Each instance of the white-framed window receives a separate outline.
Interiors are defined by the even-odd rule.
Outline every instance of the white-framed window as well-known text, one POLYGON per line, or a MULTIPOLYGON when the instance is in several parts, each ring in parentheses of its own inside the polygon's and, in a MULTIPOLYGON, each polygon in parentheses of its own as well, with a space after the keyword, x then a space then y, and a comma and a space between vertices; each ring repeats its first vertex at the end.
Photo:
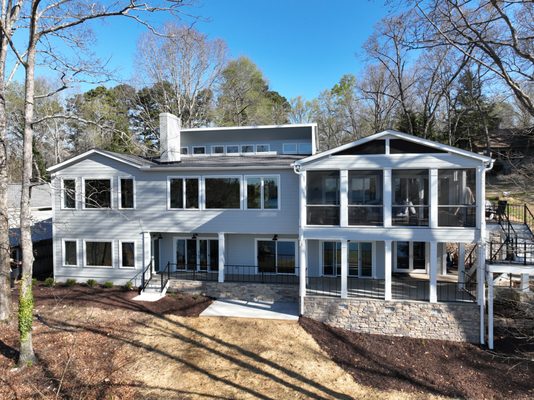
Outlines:
POLYGON ((425 273, 427 270, 428 259, 426 242, 398 241, 394 243, 393 250, 394 254, 393 261, 393 267, 395 272, 404 272, 425 273))
POLYGON ((189 152, 188 147, 184 146, 186 147, 181 147, 180 152, 182 155, 186 155, 190 153, 189 152))
POLYGON ((255 146, 251 144, 247 144, 249 145, 241 145, 241 153, 254 153, 254 148, 255 146))
POLYGON ((226 148, 226 153, 229 154, 239 154, 239 146, 237 145, 227 145, 226 148))
POLYGON ((211 154, 224 154, 225 152, 225 146, 223 145, 213 145, 215 146, 211 146, 211 154))
POLYGON ((192 149, 192 154, 195 155, 202 155, 206 154, 206 147, 204 146, 193 146, 192 149))
POLYGON ((119 256, 119 261, 120 259, 119 266, 121 268, 135 268, 136 264, 136 259, 135 242, 131 241, 120 241, 119 244, 120 245, 119 250, 120 251, 119 256))
POLYGON ((245 209, 280 209, 280 176, 245 176, 246 189, 245 192, 245 209))
POLYGON ((75 267, 79 266, 78 253, 78 243, 76 239, 63 239, 62 244, 63 266, 75 267))
POLYGON ((256 145, 256 152, 259 153, 269 152, 270 150, 270 145, 268 144, 260 144, 256 145))
POLYGON ((256 256, 258 273, 292 274, 296 273, 297 258, 296 245, 296 240, 282 239, 275 240, 269 239, 256 239, 256 256))
POLYGON ((168 177, 168 209, 199 209, 200 205, 199 201, 200 197, 200 181, 199 177, 168 177))
POLYGON ((76 178, 62 178, 61 183, 61 209, 77 209, 76 200, 77 196, 76 183, 76 178))
POLYGON ((84 267, 109 268, 113 268, 113 262, 114 246, 112 240, 84 240, 84 267))
POLYGON ((311 155, 312 153, 312 147, 311 143, 299 143, 298 146, 298 154, 303 155, 311 155))
POLYGON ((83 178, 83 209, 108 209, 112 208, 112 191, 113 187, 111 178, 83 178))
POLYGON ((208 176, 204 178, 204 189, 205 209, 241 209, 241 176, 208 176))
POLYGON ((295 143, 284 143, 283 146, 283 153, 286 154, 296 154, 298 153, 297 144, 295 143))
POLYGON ((135 179, 129 175, 125 177, 119 177, 119 190, 118 194, 119 200, 119 209, 135 209, 136 206, 135 201, 135 179))

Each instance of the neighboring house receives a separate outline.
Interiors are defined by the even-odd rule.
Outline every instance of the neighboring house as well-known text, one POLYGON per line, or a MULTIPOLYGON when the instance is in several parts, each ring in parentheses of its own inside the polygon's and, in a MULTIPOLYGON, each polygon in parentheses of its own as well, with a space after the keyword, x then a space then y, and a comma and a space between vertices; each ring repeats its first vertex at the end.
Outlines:
MULTIPOLYGON (((52 191, 49 184, 41 184, 32 187, 30 205, 31 211, 32 225, 31 229, 34 254, 33 276, 39 278, 45 278, 52 275, 53 268, 52 245, 52 191)), ((20 206, 21 184, 10 184, 8 187, 8 201, 9 233, 11 257, 16 265, 21 261, 20 234, 20 206)))
POLYGON ((160 114, 161 156, 151 159, 94 149, 50 168, 54 190, 54 276, 58 281, 95 279, 120 284, 131 281, 144 287, 172 288, 205 293, 212 296, 270 300, 299 299, 301 314, 356 331, 455 340, 484 341, 484 270, 486 255, 485 174, 492 164, 491 158, 394 131, 386 131, 318 154, 316 124, 248 127, 180 129, 179 119, 170 114, 160 114), (451 267, 450 248, 458 248, 458 269, 451 267), (463 262, 478 254, 478 262, 463 262))

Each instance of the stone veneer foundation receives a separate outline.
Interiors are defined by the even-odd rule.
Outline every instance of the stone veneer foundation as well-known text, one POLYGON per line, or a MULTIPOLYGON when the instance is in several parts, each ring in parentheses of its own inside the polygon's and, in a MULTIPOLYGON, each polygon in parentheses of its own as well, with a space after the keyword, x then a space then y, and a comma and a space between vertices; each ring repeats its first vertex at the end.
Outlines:
POLYGON ((411 301, 388 301, 364 299, 346 299, 312 296, 306 296, 304 300, 304 316, 320 321, 333 326, 356 332, 396 336, 457 341, 479 342, 479 306, 475 303, 434 303, 411 301))
POLYGON ((193 294, 203 295, 215 298, 229 298, 247 301, 267 301, 272 302, 277 301, 294 302, 298 302, 298 285, 270 284, 239 283, 231 282, 224 282, 222 283, 207 281, 171 280, 169 288, 169 292, 178 291, 193 294))

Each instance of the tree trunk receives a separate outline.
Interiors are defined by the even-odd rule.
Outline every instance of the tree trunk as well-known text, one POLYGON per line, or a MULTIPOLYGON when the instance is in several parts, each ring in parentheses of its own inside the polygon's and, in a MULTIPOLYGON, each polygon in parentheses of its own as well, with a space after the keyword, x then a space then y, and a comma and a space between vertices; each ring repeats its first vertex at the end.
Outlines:
POLYGON ((31 212, 30 207, 33 161, 33 153, 32 149, 33 139, 34 99, 34 82, 36 43, 36 16, 31 21, 29 42, 25 70, 25 93, 24 116, 22 186, 20 210, 20 220, 23 274, 20 291, 19 302, 19 323, 20 345, 19 367, 23 367, 36 361, 32 343, 33 302, 32 281, 34 254, 31 234, 31 212))

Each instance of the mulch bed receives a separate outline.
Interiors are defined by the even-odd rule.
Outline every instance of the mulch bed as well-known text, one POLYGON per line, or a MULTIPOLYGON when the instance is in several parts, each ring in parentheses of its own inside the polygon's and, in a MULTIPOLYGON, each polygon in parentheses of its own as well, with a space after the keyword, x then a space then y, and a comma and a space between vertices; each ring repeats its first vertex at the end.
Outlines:
MULTIPOLYGON (((171 294, 157 302, 139 302, 131 300, 138 294, 134 291, 124 291, 119 288, 104 289, 77 285, 72 287, 52 287, 36 286, 34 290, 36 319, 34 320, 33 341, 38 363, 21 370, 14 370, 18 356, 18 334, 16 317, 8 324, 0 324, 0 400, 21 399, 87 399, 108 398, 129 400, 136 398, 138 383, 130 380, 121 370, 132 361, 119 350, 129 342, 130 333, 138 323, 142 323, 155 316, 173 315, 195 317, 211 304, 211 300, 202 296, 177 295, 171 294)), ((17 291, 13 290, 13 303, 16 308, 17 291)))
MULTIPOLYGON (((300 318, 300 324, 310 334, 335 362, 352 375, 358 383, 385 390, 399 390, 408 392, 429 393, 459 398, 482 399, 534 399, 534 361, 521 361, 512 357, 510 353, 491 353, 471 344, 434 340, 430 340, 363 334, 356 333, 337 328, 306 318, 300 318)), ((496 345, 496 352, 506 349, 513 352, 517 346, 505 347, 506 339, 500 338, 496 345)))

